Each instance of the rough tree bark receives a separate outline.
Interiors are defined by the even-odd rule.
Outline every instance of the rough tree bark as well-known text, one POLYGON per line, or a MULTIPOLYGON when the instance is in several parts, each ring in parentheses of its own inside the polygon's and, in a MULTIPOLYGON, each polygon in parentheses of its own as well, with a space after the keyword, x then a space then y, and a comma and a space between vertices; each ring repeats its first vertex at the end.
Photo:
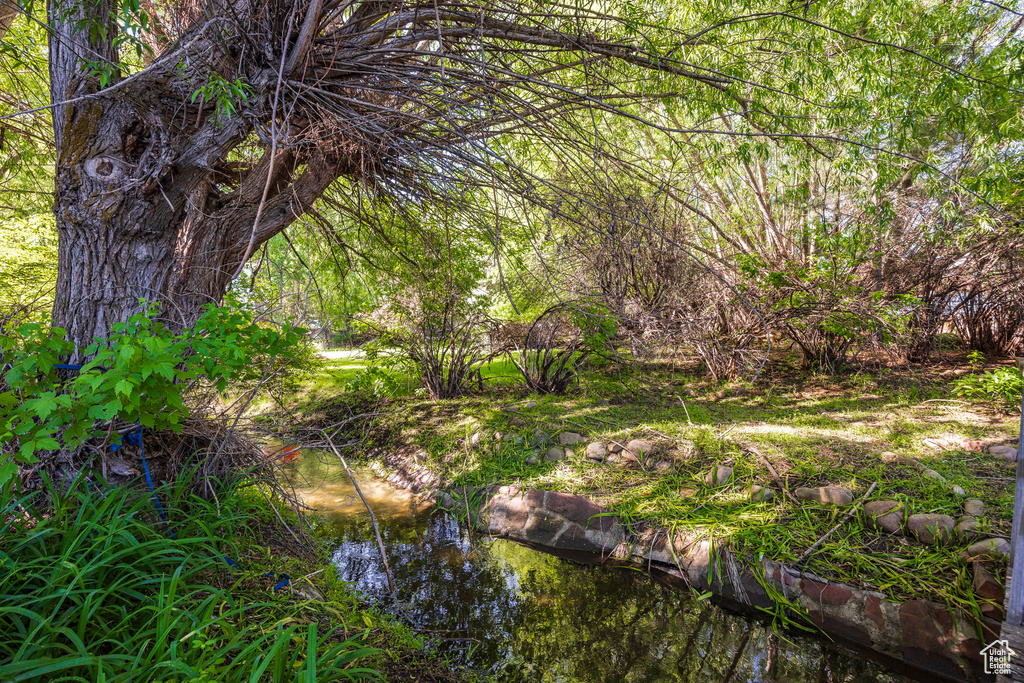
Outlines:
MULTIPOLYGON (((190 78, 157 67, 111 91, 98 93, 98 78, 83 67, 83 54, 115 59, 110 41, 91 40, 85 32, 69 28, 70 21, 50 16, 57 29, 51 36, 51 91, 57 159, 55 210, 59 244, 57 291, 53 311, 54 323, 66 330, 69 339, 83 346, 140 310, 139 299, 158 302, 170 322, 185 325, 195 321, 204 303, 220 301, 250 242, 260 245, 303 213, 341 171, 337 158, 324 153, 302 157, 289 150, 277 150, 272 163, 269 151, 249 170, 226 164, 227 156, 251 134, 252 126, 242 119, 220 120, 201 104, 189 108, 190 78), (258 226, 253 224, 269 173, 273 174, 258 226)), ((95 21, 110 10, 82 4, 78 10, 96 12, 95 21)), ((184 56, 173 51, 165 61, 179 65, 184 56)))
POLYGON ((437 191, 422 179, 432 173, 444 183, 481 167, 493 178, 492 158, 471 144, 509 130, 524 131, 532 120, 548 125, 557 112, 595 104, 604 87, 593 76, 599 61, 619 61, 674 74, 723 90, 726 80, 665 57, 656 59, 634 48, 581 32, 569 35, 550 29, 548 17, 520 10, 516 2, 504 7, 405 1, 310 0, 307 4, 213 0, 202 7, 165 7, 178 13, 173 38, 161 27, 153 61, 129 77, 113 73, 112 86, 101 88, 94 64, 117 62, 117 4, 109 0, 81 0, 73 4, 52 2, 49 15, 52 115, 57 154, 55 209, 59 244, 58 282, 52 319, 81 347, 139 310, 139 298, 158 302, 171 323, 190 324, 205 303, 220 301, 233 276, 255 249, 304 213, 338 177, 420 189, 422 198, 437 191), (582 69, 580 59, 551 60, 547 54, 589 53, 586 86, 576 93, 557 77, 561 71, 582 69), (220 101, 202 88, 230 82, 248 90, 230 117, 222 116, 220 101), (494 57, 495 51, 515 56, 516 72, 494 57))
POLYGON ((17 8, 12 4, 6 4, 8 0, 3 0, 0 4, 0 39, 2 39, 13 23, 18 14, 17 8))
POLYGON ((220 301, 251 240, 258 246, 302 214, 337 175, 337 161, 322 154, 298 170, 299 160, 289 151, 276 152, 270 192, 258 225, 253 225, 270 164, 269 152, 226 197, 217 187, 220 171, 209 167, 209 160, 239 138, 241 125, 230 125, 197 141, 169 132, 138 92, 139 102, 93 100, 70 108, 61 140, 57 178, 56 209, 59 244, 58 281, 53 320, 77 343, 86 344, 95 336, 105 336, 111 325, 138 311, 140 298, 159 303, 170 322, 184 325, 195 321, 204 303, 220 301))

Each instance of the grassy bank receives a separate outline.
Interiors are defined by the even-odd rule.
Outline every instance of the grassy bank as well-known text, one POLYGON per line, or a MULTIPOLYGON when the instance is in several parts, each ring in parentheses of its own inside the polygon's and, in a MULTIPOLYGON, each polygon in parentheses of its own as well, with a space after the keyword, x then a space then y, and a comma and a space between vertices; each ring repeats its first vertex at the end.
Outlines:
POLYGON ((159 489, 174 538, 154 512, 152 497, 126 488, 108 489, 80 480, 64 495, 52 490, 20 497, 8 486, 0 494, 0 681, 212 682, 249 681, 459 681, 424 652, 422 642, 405 627, 366 604, 334 576, 315 519, 308 520, 308 540, 298 544, 281 525, 263 497, 251 488, 224 492, 215 503, 184 494, 183 490, 159 489), (53 505, 39 506, 43 493, 53 496, 53 505), (275 592, 285 573, 291 577, 291 584, 275 592))
MULTIPOLYGON (((871 499, 905 502, 909 513, 941 513, 959 517, 964 497, 953 492, 955 485, 987 506, 979 530, 1009 536, 1013 499, 1013 466, 995 456, 961 447, 965 438, 985 445, 1016 442, 1019 416, 1004 412, 1003 404, 959 398, 954 390, 956 379, 981 370, 958 356, 931 366, 880 367, 837 377, 817 376, 798 369, 792 359, 780 356, 771 360, 763 381, 753 388, 710 381, 691 366, 666 361, 643 366, 591 368, 570 396, 533 396, 505 381, 482 394, 451 401, 432 401, 409 395, 393 397, 377 409, 367 443, 369 453, 406 449, 453 485, 515 484, 588 495, 637 529, 654 524, 705 535, 736 550, 793 562, 839 521, 846 509, 794 501, 780 490, 829 485, 848 487, 858 500, 876 483, 871 499), (632 437, 647 440, 656 447, 645 463, 598 463, 584 457, 587 441, 624 442, 632 437), (555 462, 531 462, 565 430, 586 436, 569 457, 555 462), (734 479, 727 486, 711 487, 704 480, 709 471, 720 464, 734 468, 734 479), (747 492, 753 482, 776 490, 770 502, 752 502, 747 492), (945 481, 923 477, 925 467, 939 472, 945 481), (539 449, 532 443, 537 435, 548 438, 539 449)), ((964 545, 924 546, 906 537, 879 534, 855 516, 808 558, 805 569, 832 579, 885 593, 898 600, 924 597, 980 614, 981 605, 971 589, 972 569, 959 557, 964 545)), ((340 402, 366 406, 366 397, 352 392, 331 396, 313 391, 296 400, 300 421, 316 421, 340 402)))

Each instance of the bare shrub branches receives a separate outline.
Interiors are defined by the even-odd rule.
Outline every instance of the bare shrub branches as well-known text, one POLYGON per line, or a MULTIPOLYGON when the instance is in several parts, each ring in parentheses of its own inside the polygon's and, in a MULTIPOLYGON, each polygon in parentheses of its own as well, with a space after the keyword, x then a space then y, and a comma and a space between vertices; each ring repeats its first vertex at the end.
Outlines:
POLYGON ((576 380, 579 366, 590 354, 583 331, 573 319, 574 308, 563 303, 547 309, 527 328, 523 336, 509 335, 506 355, 519 371, 529 389, 541 394, 564 394, 576 380))

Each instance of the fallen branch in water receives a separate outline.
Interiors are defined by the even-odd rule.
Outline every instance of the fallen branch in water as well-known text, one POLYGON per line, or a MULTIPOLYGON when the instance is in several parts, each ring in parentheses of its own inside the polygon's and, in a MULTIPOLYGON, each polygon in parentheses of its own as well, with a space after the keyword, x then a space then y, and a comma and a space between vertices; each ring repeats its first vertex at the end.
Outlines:
POLYGON ((325 440, 330 446, 343 465, 357 493, 369 514, 388 580, 389 589, 389 593, 394 593, 394 584, 392 574, 389 567, 382 538, 379 531, 378 523, 372 510, 362 493, 358 484, 345 459, 337 449, 325 432, 323 435, 325 440))

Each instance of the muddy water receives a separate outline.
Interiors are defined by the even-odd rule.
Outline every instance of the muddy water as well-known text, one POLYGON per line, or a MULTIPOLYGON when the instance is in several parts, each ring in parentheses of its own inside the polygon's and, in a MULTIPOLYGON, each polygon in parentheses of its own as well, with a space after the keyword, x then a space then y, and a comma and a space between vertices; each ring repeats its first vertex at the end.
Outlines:
POLYGON ((467 533, 452 517, 416 502, 408 493, 373 479, 367 472, 356 472, 363 490, 377 516, 396 583, 396 596, 387 595, 387 582, 368 516, 340 466, 309 454, 290 466, 292 482, 308 505, 323 512, 337 541, 332 559, 341 577, 384 609, 427 637, 436 656, 469 666, 500 681, 535 681, 547 683, 693 682, 850 683, 903 683, 907 680, 878 663, 819 638, 775 634, 766 622, 744 618, 656 582, 641 571, 578 565, 514 543, 467 533))

